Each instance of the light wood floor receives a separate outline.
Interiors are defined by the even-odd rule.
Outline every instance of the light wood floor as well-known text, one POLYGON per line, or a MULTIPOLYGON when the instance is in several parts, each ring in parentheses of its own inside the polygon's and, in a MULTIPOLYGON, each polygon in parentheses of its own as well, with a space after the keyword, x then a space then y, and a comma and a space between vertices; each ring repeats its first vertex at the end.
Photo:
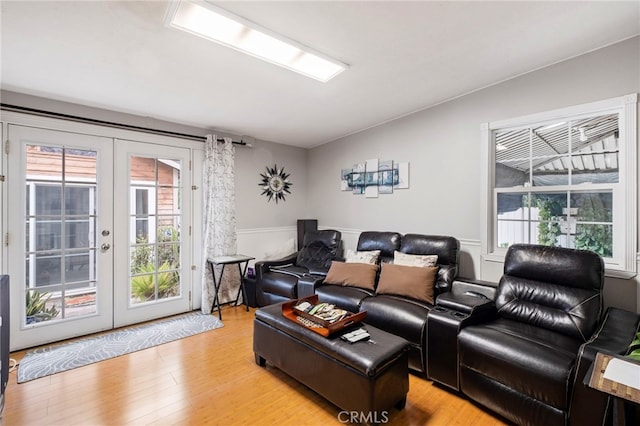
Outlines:
MULTIPOLYGON (((17 371, 11 372, 2 421, 7 426, 32 425, 243 425, 340 425, 339 409, 270 365, 265 369, 255 364, 252 348, 253 310, 249 313, 242 306, 223 308, 224 327, 211 331, 127 355, 21 384, 16 383, 17 371)), ((389 413, 389 425, 500 425, 504 423, 466 400, 417 376, 410 375, 410 388, 405 409, 401 411, 394 409, 389 413)), ((18 362, 24 355, 24 351, 11 354, 18 362)))

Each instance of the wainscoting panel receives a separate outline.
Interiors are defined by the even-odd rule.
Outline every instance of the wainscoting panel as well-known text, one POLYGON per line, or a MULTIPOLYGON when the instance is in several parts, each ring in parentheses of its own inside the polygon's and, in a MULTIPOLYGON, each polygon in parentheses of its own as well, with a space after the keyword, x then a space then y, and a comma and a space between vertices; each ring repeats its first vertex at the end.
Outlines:
POLYGON ((268 258, 275 258, 279 254, 286 256, 287 252, 290 253, 296 250, 297 245, 297 229, 295 225, 288 227, 257 228, 249 229, 241 229, 237 230, 237 249, 238 253, 255 257, 257 260, 249 262, 249 267, 253 267, 254 262, 268 258), (293 250, 288 250, 289 246, 293 250))

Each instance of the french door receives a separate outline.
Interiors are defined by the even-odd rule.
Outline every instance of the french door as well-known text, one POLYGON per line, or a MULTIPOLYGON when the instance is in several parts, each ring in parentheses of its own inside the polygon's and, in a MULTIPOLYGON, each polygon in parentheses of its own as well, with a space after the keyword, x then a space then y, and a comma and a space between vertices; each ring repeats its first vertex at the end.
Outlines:
POLYGON ((116 140, 115 165, 115 199, 116 207, 115 220, 117 232, 115 236, 116 244, 114 278, 114 323, 116 327, 187 311, 190 306, 189 268, 185 267, 191 257, 189 241, 191 226, 190 220, 191 188, 189 168, 190 149, 184 148, 121 140, 116 140))
POLYGON ((28 347, 111 328, 113 323, 113 297, 112 284, 113 190, 113 160, 112 139, 15 125, 8 125, 8 139, 11 143, 8 163, 8 198, 7 269, 11 279, 11 329, 12 347, 28 347))
POLYGON ((149 143, 13 124, 6 125, 10 149, 6 168, 7 184, 7 244, 5 271, 11 276, 11 349, 31 347, 191 310, 191 283, 198 274, 192 260, 194 248, 191 236, 192 179, 190 170, 192 149, 185 146, 149 143))

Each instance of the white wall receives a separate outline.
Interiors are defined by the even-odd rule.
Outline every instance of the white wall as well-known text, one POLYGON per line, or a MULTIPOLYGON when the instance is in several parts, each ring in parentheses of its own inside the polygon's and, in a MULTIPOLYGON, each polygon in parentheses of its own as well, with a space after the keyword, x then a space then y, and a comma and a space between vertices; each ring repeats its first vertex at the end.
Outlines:
MULTIPOLYGON (((492 264, 481 261, 479 248, 480 236, 480 124, 640 92, 640 36, 536 71, 313 149, 309 152, 309 207, 322 225, 344 230, 385 230, 452 235, 462 241, 462 275, 495 282, 501 276, 502 264, 492 264), (340 170, 372 158, 410 162, 410 188, 372 199, 340 190, 340 170)), ((611 305, 634 311, 638 310, 640 293, 638 280, 607 279, 605 285, 605 305, 611 305)), ((430 78, 426 69, 424 78, 430 78)))
POLYGON ((252 148, 236 149, 236 191, 237 225, 239 229, 290 226, 295 227, 297 219, 304 218, 307 207, 307 154, 308 150, 264 141, 255 141, 252 148), (284 167, 286 173, 290 173, 289 179, 292 183, 291 194, 286 196, 286 201, 281 201, 276 204, 274 200, 268 201, 266 197, 261 195, 262 189, 259 185, 261 179, 260 173, 266 172, 266 166, 273 167, 275 163, 279 167, 284 167))

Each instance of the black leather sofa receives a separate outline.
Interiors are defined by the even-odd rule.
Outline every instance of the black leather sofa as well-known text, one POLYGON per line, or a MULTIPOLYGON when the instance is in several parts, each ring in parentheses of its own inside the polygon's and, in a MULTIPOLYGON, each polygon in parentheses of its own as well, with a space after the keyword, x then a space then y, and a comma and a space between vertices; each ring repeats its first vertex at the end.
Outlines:
MULTIPOLYGON (((457 345, 445 345, 444 352, 429 358, 430 368, 436 364, 439 369, 431 378, 446 384, 516 424, 527 425, 603 425, 609 420, 611 401, 608 395, 584 385, 585 377, 598 352, 624 355, 639 328, 640 315, 611 307, 603 314, 602 291, 604 275, 603 260, 594 252, 532 245, 513 245, 508 250, 504 265, 504 273, 497 287, 494 301, 487 298, 449 294, 437 300, 430 328, 441 330, 441 315, 459 316, 457 345), (458 359, 458 371, 442 374, 443 359, 458 359)), ((449 363, 447 368, 456 369, 456 363, 449 363)), ((437 333, 430 337, 438 338, 437 333)))
POLYGON ((340 232, 335 230, 317 230, 305 232, 301 249, 281 259, 255 262, 255 283, 256 301, 258 306, 263 306, 298 298, 298 280, 307 275, 322 277, 326 275, 332 260, 342 256, 342 237, 340 232))
MULTIPOLYGON (((428 302, 398 295, 376 293, 379 274, 376 280, 376 287, 369 289, 345 285, 333 285, 324 283, 324 277, 308 275, 298 281, 298 296, 304 297, 317 294, 320 301, 331 303, 352 312, 367 311, 365 322, 383 330, 404 338, 410 344, 409 359, 409 367, 417 372, 426 373, 427 315, 434 305, 428 302)), ((366 231, 360 234, 356 251, 368 251, 381 250, 379 262, 387 263, 393 260, 395 251, 416 255, 438 255, 437 265, 438 269, 434 287, 434 299, 439 294, 450 291, 453 282, 457 275, 459 259, 459 241, 453 237, 416 234, 402 234, 395 232, 366 231)))

